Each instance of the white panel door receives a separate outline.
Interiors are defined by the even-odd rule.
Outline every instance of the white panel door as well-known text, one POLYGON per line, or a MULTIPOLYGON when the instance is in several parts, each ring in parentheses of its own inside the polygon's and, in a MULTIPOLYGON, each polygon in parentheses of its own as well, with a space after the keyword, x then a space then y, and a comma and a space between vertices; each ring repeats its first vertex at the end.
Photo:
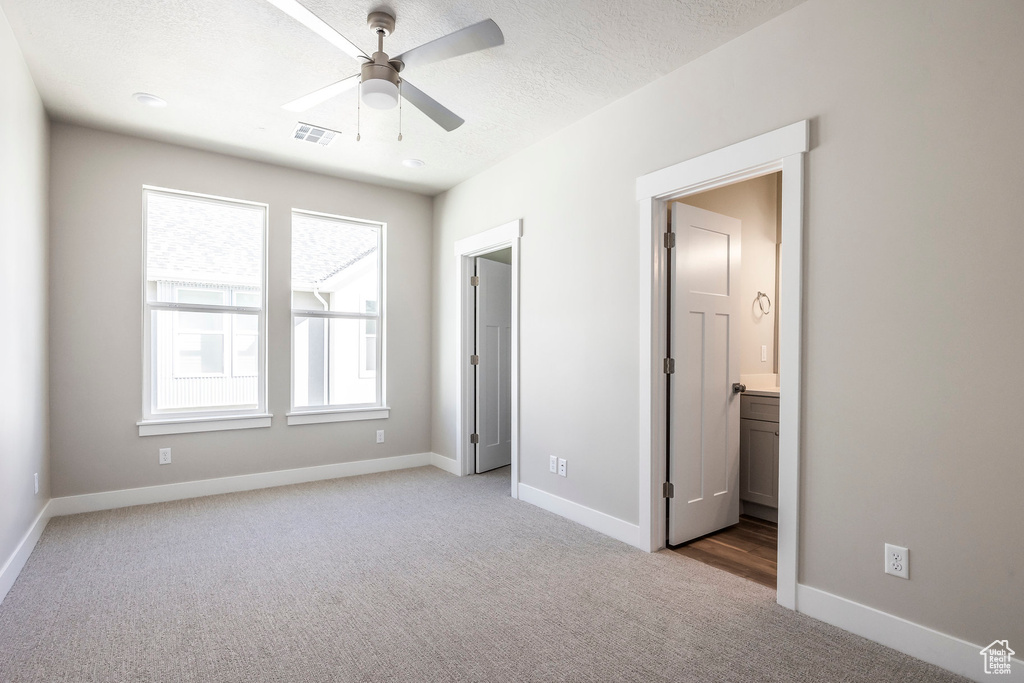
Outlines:
POLYGON ((675 373, 669 376, 669 480, 674 486, 674 497, 669 500, 669 544, 683 543, 739 522, 739 422, 740 394, 734 394, 732 385, 740 380, 738 335, 741 304, 738 293, 740 258, 740 220, 678 203, 670 205, 676 246, 671 251, 670 355, 675 361, 675 373))
POLYGON ((482 258, 476 258, 476 268, 479 284, 476 288, 476 353, 479 357, 479 363, 476 367, 476 432, 479 436, 476 452, 476 472, 480 473, 511 464, 511 266, 482 258))

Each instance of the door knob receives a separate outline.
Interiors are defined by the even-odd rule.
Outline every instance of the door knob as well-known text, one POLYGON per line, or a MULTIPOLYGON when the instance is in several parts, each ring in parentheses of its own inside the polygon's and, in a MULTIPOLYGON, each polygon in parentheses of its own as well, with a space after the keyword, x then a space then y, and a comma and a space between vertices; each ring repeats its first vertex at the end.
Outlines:
POLYGON ((742 393, 746 391, 746 387, 744 384, 736 382, 738 383, 733 383, 732 387, 733 393, 742 393))

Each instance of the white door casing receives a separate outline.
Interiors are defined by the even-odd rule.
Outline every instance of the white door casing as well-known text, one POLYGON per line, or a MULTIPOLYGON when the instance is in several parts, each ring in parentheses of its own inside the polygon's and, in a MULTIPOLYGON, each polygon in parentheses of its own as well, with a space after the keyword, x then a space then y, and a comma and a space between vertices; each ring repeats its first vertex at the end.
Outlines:
POLYGON ((474 271, 475 257, 508 247, 511 248, 511 310, 512 314, 510 350, 511 358, 510 406, 511 410, 511 449, 512 453, 510 491, 513 498, 519 499, 519 363, 518 359, 519 299, 519 263, 520 245, 523 229, 522 218, 455 241, 454 250, 455 266, 452 272, 454 279, 455 306, 457 317, 455 328, 456 342, 452 350, 455 376, 455 470, 460 477, 472 474, 475 469, 474 451, 470 438, 474 422, 474 375, 469 360, 474 346, 473 301, 474 296, 470 278, 474 271))
POLYGON ((476 446, 476 472, 480 473, 509 465, 511 461, 511 412, 510 408, 511 354, 511 265, 480 257, 476 258, 476 274, 479 279, 476 288, 476 355, 480 358, 476 369, 476 430, 479 440, 476 446))
POLYGON ((671 212, 675 246, 671 251, 671 353, 676 369, 669 379, 670 396, 669 435, 669 481, 674 485, 674 496, 669 502, 668 542, 674 546, 739 522, 739 457, 740 397, 732 388, 740 379, 738 332, 742 307, 738 294, 740 258, 740 220, 679 203, 672 203, 671 212))
POLYGON ((779 299, 786 305, 779 308, 779 367, 781 383, 779 455, 778 564, 777 603, 787 608, 797 609, 799 533, 802 390, 803 237, 805 202, 804 156, 810 148, 810 121, 802 120, 638 177, 636 183, 638 231, 639 322, 640 348, 638 359, 640 403, 639 408, 639 547, 650 552, 664 547, 667 534, 667 500, 661 495, 668 476, 665 465, 667 422, 665 403, 667 377, 662 371, 666 330, 664 298, 666 294, 666 252, 662 244, 668 204, 678 198, 782 170, 780 269, 779 299))

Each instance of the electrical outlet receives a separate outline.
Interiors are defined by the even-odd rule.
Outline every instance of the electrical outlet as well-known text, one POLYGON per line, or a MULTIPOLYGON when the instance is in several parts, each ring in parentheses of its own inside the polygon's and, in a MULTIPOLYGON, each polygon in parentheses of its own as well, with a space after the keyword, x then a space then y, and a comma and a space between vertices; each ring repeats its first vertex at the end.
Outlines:
POLYGON ((384 443, 385 439, 384 434, 384 430, 377 430, 376 433, 376 443, 381 444, 379 443, 384 443))
POLYGON ((890 574, 905 579, 909 579, 909 550, 903 547, 892 545, 887 543, 885 546, 885 573, 890 574))
POLYGON ((761 362, 767 362, 767 346, 762 344, 761 349, 761 362))
POLYGON ((549 471, 552 473, 556 473, 558 470, 558 460, 556 456, 550 454, 549 459, 549 471))
POLYGON ((558 475, 563 477, 567 477, 567 461, 563 458, 558 458, 558 475))
POLYGON ((35 494, 39 494, 39 477, 38 473, 34 473, 34 490, 35 494))
POLYGON ((171 464, 172 460, 171 455, 171 448, 160 448, 159 451, 159 464, 162 465, 171 464))

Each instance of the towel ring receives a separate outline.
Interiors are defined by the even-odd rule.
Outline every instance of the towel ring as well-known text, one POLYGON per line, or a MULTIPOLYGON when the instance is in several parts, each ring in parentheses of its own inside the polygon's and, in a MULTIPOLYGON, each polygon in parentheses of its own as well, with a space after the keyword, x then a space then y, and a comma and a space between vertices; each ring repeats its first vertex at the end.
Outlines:
POLYGON ((756 300, 760 309, 761 309, 762 314, 767 315, 770 313, 771 307, 771 303, 770 299, 767 294, 762 292, 758 291, 756 300), (767 300, 767 308, 765 305, 765 300, 767 300))

